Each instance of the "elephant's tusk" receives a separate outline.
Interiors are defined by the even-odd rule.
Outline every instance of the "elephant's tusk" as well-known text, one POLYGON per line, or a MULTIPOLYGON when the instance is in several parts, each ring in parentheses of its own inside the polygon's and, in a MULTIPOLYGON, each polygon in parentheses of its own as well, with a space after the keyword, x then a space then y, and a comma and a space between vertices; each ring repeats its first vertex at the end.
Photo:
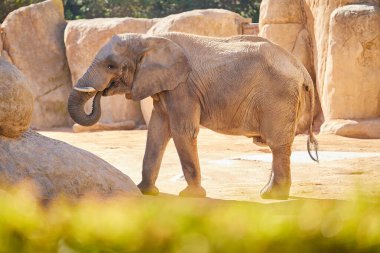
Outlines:
POLYGON ((82 92, 88 92, 86 93, 91 92, 97 92, 97 90, 95 88, 91 87, 74 87, 74 91, 75 90, 82 92))

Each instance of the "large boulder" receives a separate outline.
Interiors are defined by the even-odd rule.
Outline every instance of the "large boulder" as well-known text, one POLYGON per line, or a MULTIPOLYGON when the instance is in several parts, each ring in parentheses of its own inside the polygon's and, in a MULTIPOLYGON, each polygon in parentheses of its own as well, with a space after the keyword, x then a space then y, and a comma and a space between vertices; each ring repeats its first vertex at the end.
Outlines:
POLYGON ((322 126, 320 131, 334 133, 350 137, 369 138, 380 138, 379 123, 380 110, 378 105, 380 104, 379 89, 379 80, 380 31, 379 0, 347 0, 341 1, 337 0, 331 1, 305 0, 313 17, 315 39, 313 52, 316 74, 316 80, 324 115, 326 120, 322 126))
POLYGON ((322 131, 329 132, 339 133, 346 136, 364 138, 380 138, 380 123, 378 119, 380 114, 380 7, 372 5, 361 4, 359 5, 349 5, 337 8, 331 14, 329 29, 329 37, 327 45, 327 52, 321 98, 326 121, 322 126, 322 131), (354 125, 351 119, 364 119, 373 119, 372 123, 367 121, 356 121, 354 125), (348 119, 343 123, 341 119, 348 119), (366 127, 369 123, 370 128, 366 127))
POLYGON ((284 0, 263 0, 260 9, 260 35, 267 38, 284 47, 302 61, 315 81, 323 114, 318 118, 324 121, 320 131, 334 133, 350 137, 373 138, 380 138, 380 132, 376 131, 380 112, 379 106, 380 102, 379 93, 379 49, 379 28, 379 0, 333 0, 329 1, 311 0, 296 1, 284 0))
MULTIPOLYGON (((199 35, 219 37, 228 37, 243 34, 243 26, 251 23, 251 18, 245 18, 236 13, 227 10, 219 9, 206 9, 204 10, 196 10, 170 15, 162 19, 153 26, 147 33, 150 34, 157 34, 169 32, 181 32, 199 35)), ((141 109, 146 123, 149 123, 153 107, 153 100, 149 97, 141 101, 141 109)))
POLYGON ((4 47, 13 62, 25 75, 29 81, 29 87, 34 96, 34 112, 32 120, 32 127, 37 128, 44 128, 69 125, 71 122, 67 110, 67 98, 71 88, 70 73, 67 65, 63 40, 63 35, 66 24, 63 13, 63 6, 61 0, 49 0, 44 2, 21 8, 12 12, 7 16, 2 25, 3 39, 4 47))
POLYGON ((242 34, 243 26, 241 25, 251 22, 251 18, 245 18, 236 13, 227 10, 219 9, 206 9, 204 10, 196 10, 170 15, 162 19, 151 28, 148 33, 155 34, 170 32, 181 32, 194 34, 207 36, 226 37, 242 34))
POLYGON ((79 197, 87 193, 95 193, 105 195, 117 193, 129 196, 141 196, 140 192, 130 178, 103 160, 88 152, 69 145, 63 142, 45 137, 31 130, 27 130, 18 140, 0 136, 0 187, 8 187, 24 181, 31 181, 39 188, 42 199, 50 199, 60 195, 65 195, 69 197, 79 197))
POLYGON ((28 81, 22 73, 15 67, 0 57, 0 129, 0 135, 11 137, 18 137, 25 131, 28 129, 31 121, 33 108, 33 98, 31 93, 28 89, 28 81))
MULTIPOLYGON (((99 19, 69 21, 65 31, 64 38, 66 49, 66 53, 72 76, 72 82, 74 85, 85 72, 92 62, 95 56, 100 49, 114 34, 127 33, 146 33, 151 26, 153 26, 158 19, 120 18, 97 18, 99 19)), ((144 123, 141 112, 139 103, 128 100, 122 95, 118 95, 110 97, 103 97, 101 101, 102 111, 102 115, 100 119, 100 124, 119 122, 129 120, 134 120, 136 125, 144 123)), ((85 109, 89 110, 92 102, 88 102, 85 109)))

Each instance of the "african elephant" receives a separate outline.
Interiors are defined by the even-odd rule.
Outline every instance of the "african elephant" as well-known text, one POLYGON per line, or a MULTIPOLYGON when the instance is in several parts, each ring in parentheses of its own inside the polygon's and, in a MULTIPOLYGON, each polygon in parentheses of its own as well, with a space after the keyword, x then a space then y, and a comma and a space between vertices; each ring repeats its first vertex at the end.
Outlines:
MULTIPOLYGON (((168 33, 159 35, 126 34, 116 35, 98 52, 92 64, 75 86, 69 97, 68 109, 73 120, 82 125, 92 125, 100 118, 100 97, 122 93, 136 101, 151 96, 154 101, 154 108, 148 129, 148 135, 142 170, 142 181, 138 186, 144 194, 156 195, 159 191, 155 185, 164 151, 170 138, 173 138, 188 186, 180 192, 180 196, 202 197, 207 194, 201 184, 201 176, 197 148, 197 136, 200 125, 220 133, 232 135, 242 135, 253 138, 254 142, 264 143, 269 146, 273 154, 272 171, 268 182, 261 192, 262 198, 288 199, 291 182, 290 163, 291 148, 299 121, 306 104, 310 104, 310 116, 314 113, 314 88, 313 83, 306 69, 287 51, 265 39, 254 36, 250 37, 216 38, 177 33, 168 33), (94 96, 92 112, 88 115, 83 111, 84 103, 94 96)), ((309 154, 313 160, 318 160, 310 154, 310 142, 317 150, 317 143, 312 131, 313 117, 309 117, 307 124, 309 136, 307 144, 309 154)))

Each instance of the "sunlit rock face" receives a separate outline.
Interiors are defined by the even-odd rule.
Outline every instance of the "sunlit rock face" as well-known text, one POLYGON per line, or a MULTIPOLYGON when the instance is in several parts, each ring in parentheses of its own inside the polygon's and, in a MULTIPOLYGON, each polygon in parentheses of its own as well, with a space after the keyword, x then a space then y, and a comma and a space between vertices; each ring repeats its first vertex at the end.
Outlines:
POLYGON ((28 80, 29 88, 34 97, 34 112, 31 123, 32 127, 41 129, 59 126, 67 126, 72 123, 67 111, 67 100, 71 87, 70 72, 67 65, 63 40, 63 34, 66 26, 66 22, 64 18, 62 1, 58 0, 49 0, 41 3, 31 5, 15 10, 8 15, 1 26, 4 48, 14 65, 25 75, 28 80))
POLYGON ((85 194, 91 193, 95 193, 103 195, 117 194, 121 194, 125 196, 141 196, 140 192, 136 186, 130 178, 103 160, 92 154, 84 150, 74 147, 63 142, 45 137, 29 129, 17 139, 7 138, 0 135, 0 188, 14 185, 23 181, 30 181, 36 185, 42 199, 50 199, 60 195, 64 195, 68 197, 79 197, 85 194))
POLYGON ((25 76, 14 66, 1 57, 0 58, 0 130, 0 135, 12 138, 19 137, 22 133, 28 129, 31 121, 33 109, 33 98, 31 93, 28 88, 29 84, 25 76))
POLYGON ((260 20, 260 34, 278 44, 294 54, 304 65, 315 80, 323 115, 320 119, 324 120, 321 131, 352 137, 365 138, 380 138, 380 127, 379 123, 380 111, 380 88, 379 84, 380 74, 378 70, 380 66, 380 17, 379 2, 375 0, 349 0, 341 1, 335 0, 331 1, 309 0, 300 1, 280 0, 263 0, 261 5, 260 20))

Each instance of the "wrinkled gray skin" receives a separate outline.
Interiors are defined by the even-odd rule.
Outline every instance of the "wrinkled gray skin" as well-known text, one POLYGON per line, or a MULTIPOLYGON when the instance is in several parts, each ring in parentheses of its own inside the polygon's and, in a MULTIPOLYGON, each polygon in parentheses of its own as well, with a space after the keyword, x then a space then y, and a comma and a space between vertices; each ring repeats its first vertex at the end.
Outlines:
MULTIPOLYGON (((234 135, 242 135, 253 138, 254 142, 263 143, 269 146, 273 154, 272 172, 268 182, 261 192, 263 198, 287 199, 291 183, 290 162, 291 148, 296 132, 296 128, 308 102, 310 111, 309 115, 313 115, 314 105, 314 90, 312 81, 304 66, 283 49, 265 39, 254 36, 239 36, 227 39, 206 37, 177 33, 169 33, 156 36, 133 34, 116 35, 100 50, 91 66, 75 86, 69 98, 69 113, 78 124, 87 125, 93 124, 100 118, 100 95, 106 96, 124 93, 126 97, 137 101, 152 95, 154 102, 154 108, 148 130, 148 136, 143 164, 142 181, 138 186, 143 193, 155 195, 159 192, 155 184, 159 171, 163 154, 169 139, 173 138, 181 163, 183 172, 188 185, 179 195, 183 196, 200 197, 207 195, 201 184, 201 176, 197 148, 197 136, 200 125, 220 133, 234 135), (85 102, 96 94, 93 111, 90 115, 86 115, 83 108, 85 102)), ((312 117, 307 117, 308 121, 301 124, 309 130, 309 142, 316 143, 312 131, 312 117)))

